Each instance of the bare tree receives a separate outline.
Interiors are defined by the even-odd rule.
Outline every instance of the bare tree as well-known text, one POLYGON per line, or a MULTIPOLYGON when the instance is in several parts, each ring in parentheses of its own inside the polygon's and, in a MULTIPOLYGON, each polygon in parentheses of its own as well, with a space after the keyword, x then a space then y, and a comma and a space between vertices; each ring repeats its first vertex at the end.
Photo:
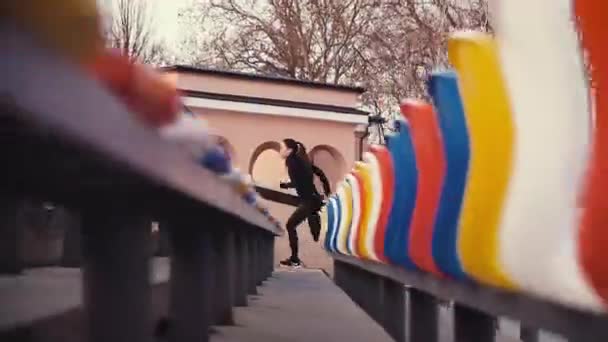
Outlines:
POLYGON ((371 78, 370 96, 377 97, 382 94, 394 102, 406 97, 426 97, 426 87, 424 83, 432 69, 448 67, 447 52, 447 38, 453 30, 472 29, 487 31, 491 30, 488 20, 488 14, 487 3, 483 0, 398 0, 385 2, 382 11, 384 16, 382 20, 383 25, 379 25, 373 35, 369 58, 371 63, 374 67, 372 71, 376 77, 371 78), (372 94, 377 91, 381 94, 372 94))
POLYGON ((224 68, 339 84, 360 84, 368 90, 364 97, 364 104, 369 112, 382 115, 390 119, 398 115, 398 102, 407 97, 427 98, 425 80, 433 69, 448 66, 447 53, 447 38, 452 31, 463 29, 477 29, 491 31, 486 0, 257 0, 211 0, 205 12, 217 26, 211 35, 208 31, 206 44, 199 54, 206 57, 205 64, 214 64, 224 68))
POLYGON ((106 32, 108 42, 110 46, 119 49, 125 54, 144 63, 151 64, 162 64, 166 57, 164 46, 154 35, 151 11, 146 0, 114 0, 114 6, 111 12, 106 32))
POLYGON ((270 0, 263 2, 253 1, 224 0, 211 2, 211 8, 215 15, 223 18, 232 25, 219 33, 213 41, 214 51, 221 62, 229 68, 301 79, 338 83, 349 81, 349 75, 363 63, 360 51, 368 35, 367 31, 372 29, 378 1, 360 0, 333 1, 329 0, 270 0))
POLYGON ((190 0, 183 5, 178 11, 178 25, 181 30, 181 38, 177 45, 178 45, 179 56, 176 58, 179 63, 197 66, 210 66, 221 67, 221 62, 214 52, 212 41, 216 39, 220 36, 226 25, 221 20, 221 18, 211 18, 210 13, 210 4, 206 1, 200 1, 190 0))

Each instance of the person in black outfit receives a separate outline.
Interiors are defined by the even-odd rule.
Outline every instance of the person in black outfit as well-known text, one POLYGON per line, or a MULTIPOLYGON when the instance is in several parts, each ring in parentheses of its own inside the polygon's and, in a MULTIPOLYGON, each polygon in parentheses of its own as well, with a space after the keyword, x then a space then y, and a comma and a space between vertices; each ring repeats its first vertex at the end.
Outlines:
POLYGON ((291 215, 286 224, 291 252, 291 256, 285 260, 279 262, 283 265, 292 266, 301 266, 301 262, 298 256, 298 236, 296 230, 297 226, 307 219, 314 241, 318 241, 321 229, 319 213, 323 205, 323 200, 316 188, 314 182, 314 175, 318 176, 323 184, 325 195, 329 196, 331 189, 326 176, 320 169, 310 162, 303 144, 290 138, 283 140, 281 144, 281 156, 284 158, 290 180, 289 182, 281 182, 280 186, 285 189, 294 187, 300 200, 299 206, 291 215))

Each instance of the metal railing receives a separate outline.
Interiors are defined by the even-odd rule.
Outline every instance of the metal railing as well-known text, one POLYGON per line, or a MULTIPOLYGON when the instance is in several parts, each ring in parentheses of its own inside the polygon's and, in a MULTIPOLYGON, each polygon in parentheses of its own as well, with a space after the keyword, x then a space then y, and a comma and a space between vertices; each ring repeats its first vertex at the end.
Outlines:
POLYGON ((145 129, 135 122, 121 105, 94 82, 48 51, 38 47, 25 36, 6 24, 0 29, 3 44, 0 68, 0 151, 3 161, 0 170, 0 272, 19 273, 22 268, 19 256, 17 214, 20 201, 30 198, 48 200, 66 207, 81 218, 79 223, 66 232, 63 261, 67 266, 82 266, 84 327, 86 341, 151 341, 153 337, 150 279, 150 222, 157 221, 170 242, 169 341, 208 341, 208 325, 232 321, 231 307, 247 304, 247 294, 255 294, 257 286, 273 272, 273 239, 283 232, 234 191, 233 187, 194 163, 188 155, 177 147, 162 141, 154 131, 145 129))
POLYGON ((580 311, 519 293, 513 293, 477 284, 439 278, 431 274, 420 271, 406 270, 399 267, 332 253, 334 260, 334 277, 336 284, 344 290, 353 300, 388 332, 396 341, 427 342, 439 341, 439 331, 438 304, 449 302, 453 308, 454 342, 489 342, 495 340, 497 317, 507 317, 521 322, 520 337, 523 342, 535 342, 539 340, 539 329, 559 334, 573 342, 608 341, 608 320, 605 315, 598 315, 588 312, 580 311))

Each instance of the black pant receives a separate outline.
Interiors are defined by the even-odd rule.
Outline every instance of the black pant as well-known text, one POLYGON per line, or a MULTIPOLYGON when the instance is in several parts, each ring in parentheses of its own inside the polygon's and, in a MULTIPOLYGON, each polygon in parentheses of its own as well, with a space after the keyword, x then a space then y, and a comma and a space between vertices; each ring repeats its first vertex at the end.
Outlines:
POLYGON ((296 227, 306 219, 307 219, 312 233, 313 232, 319 233, 321 229, 320 217, 318 213, 321 207, 320 201, 312 200, 302 202, 289 218, 286 224, 286 228, 288 233, 289 243, 292 252, 291 259, 298 260, 298 237, 296 227))

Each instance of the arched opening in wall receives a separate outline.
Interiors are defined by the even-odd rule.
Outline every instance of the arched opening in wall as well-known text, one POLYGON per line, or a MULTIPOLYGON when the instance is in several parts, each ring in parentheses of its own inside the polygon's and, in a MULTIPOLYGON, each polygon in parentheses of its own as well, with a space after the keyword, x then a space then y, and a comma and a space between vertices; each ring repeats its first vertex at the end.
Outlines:
MULTIPOLYGON (((336 149, 327 145, 317 145, 309 153, 310 160, 325 173, 330 183, 332 192, 334 192, 336 188, 336 184, 343 178, 346 171, 346 165, 343 155, 336 149)), ((316 186, 320 193, 323 193, 323 189, 322 184, 319 179, 315 177, 316 186)))
POLYGON ((273 141, 260 144, 254 151, 250 159, 249 172, 256 184, 272 188, 278 188, 279 182, 287 178, 287 173, 284 164, 284 162, 279 153, 280 149, 280 143, 273 141))

